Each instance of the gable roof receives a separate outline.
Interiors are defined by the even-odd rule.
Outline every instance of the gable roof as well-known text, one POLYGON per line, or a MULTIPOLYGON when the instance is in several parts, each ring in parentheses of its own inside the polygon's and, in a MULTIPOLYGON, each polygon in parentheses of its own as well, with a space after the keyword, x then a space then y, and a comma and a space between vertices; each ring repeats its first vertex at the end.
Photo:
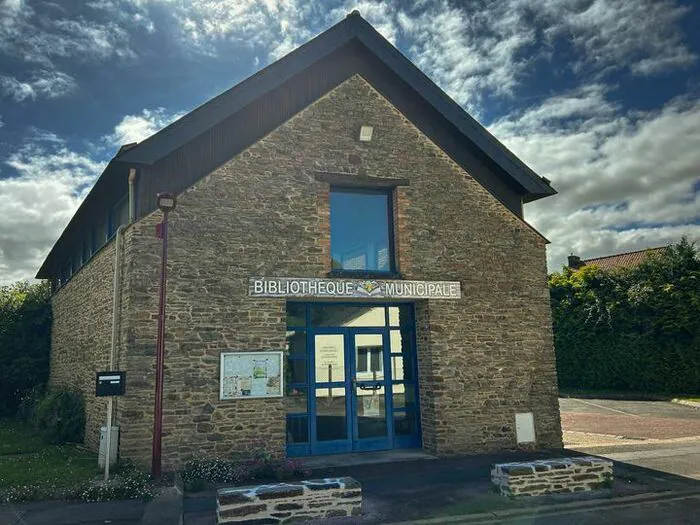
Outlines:
POLYGON ((49 278, 55 275, 85 235, 85 230, 117 202, 113 200, 127 191, 127 173, 133 168, 139 172, 135 197, 137 218, 155 210, 155 194, 160 191, 180 192, 219 165, 245 149, 329 90, 354 74, 361 74, 410 120, 510 210, 522 219, 522 204, 557 193, 547 180, 537 175, 468 114, 355 11, 342 21, 282 58, 192 111, 140 143, 123 145, 107 166, 66 227, 39 269, 36 278, 49 278))
POLYGON ((666 245, 662 247, 652 248, 607 256, 582 260, 582 263, 587 266, 595 265, 602 269, 607 270, 620 267, 631 267, 639 265, 647 256, 647 254, 653 256, 660 253, 668 248, 666 245))
POLYGON ((199 107, 137 145, 117 155, 115 159, 124 162, 143 164, 152 164, 224 120, 230 116, 353 40, 358 40, 398 76, 414 89, 467 139, 480 149, 524 190, 526 203, 556 193, 547 180, 539 176, 521 161, 445 93, 408 59, 374 29, 357 11, 353 11, 342 21, 277 61, 199 107))

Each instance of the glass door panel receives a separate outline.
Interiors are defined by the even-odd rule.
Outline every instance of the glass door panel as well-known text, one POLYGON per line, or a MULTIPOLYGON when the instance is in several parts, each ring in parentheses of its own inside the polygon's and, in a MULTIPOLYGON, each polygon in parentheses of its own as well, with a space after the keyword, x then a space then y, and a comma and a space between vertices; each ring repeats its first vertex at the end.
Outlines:
POLYGON ((385 393, 385 387, 359 384, 356 388, 357 412, 357 433, 359 439, 369 438, 384 437, 388 435, 386 412, 385 393))
POLYGON ((347 384, 346 379, 346 337, 344 333, 314 333, 313 357, 314 407, 313 415, 314 419, 313 432, 317 445, 312 445, 317 453, 325 453, 350 451, 351 447, 347 384))
POLYGON ((315 383, 345 382, 345 339, 343 334, 315 334, 314 354, 315 360, 315 383))
POLYGON ((342 440, 347 439, 347 427, 346 404, 345 388, 316 388, 316 437, 318 441, 342 440))
POLYGON ((358 329, 352 331, 351 335, 353 376, 353 422, 355 427, 353 433, 355 439, 354 450, 365 450, 390 448, 387 395, 391 387, 388 380, 387 367, 388 349, 385 343, 385 330, 369 333, 358 329))

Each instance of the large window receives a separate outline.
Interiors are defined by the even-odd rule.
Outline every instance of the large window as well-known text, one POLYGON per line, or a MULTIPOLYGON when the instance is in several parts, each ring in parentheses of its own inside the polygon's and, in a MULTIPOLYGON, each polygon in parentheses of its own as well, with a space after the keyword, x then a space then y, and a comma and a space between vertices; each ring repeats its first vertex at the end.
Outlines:
POLYGON ((332 270, 390 272, 394 270, 394 258, 391 232, 391 195, 386 191, 339 189, 332 189, 330 196, 330 220, 332 270))

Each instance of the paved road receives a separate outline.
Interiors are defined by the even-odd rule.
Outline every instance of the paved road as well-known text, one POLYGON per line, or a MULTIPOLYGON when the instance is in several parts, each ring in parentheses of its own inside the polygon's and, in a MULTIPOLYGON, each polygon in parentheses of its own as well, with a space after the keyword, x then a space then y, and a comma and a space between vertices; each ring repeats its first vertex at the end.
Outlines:
POLYGON ((700 409, 660 401, 625 401, 567 398, 559 400, 567 448, 607 457, 615 460, 700 480, 700 409))
POLYGON ((647 525, 689 525, 698 523, 700 514, 700 499, 693 497, 680 500, 651 503, 633 504, 626 506, 555 515, 546 515, 533 518, 532 517, 501 521, 501 525, 615 525, 624 524, 647 525))

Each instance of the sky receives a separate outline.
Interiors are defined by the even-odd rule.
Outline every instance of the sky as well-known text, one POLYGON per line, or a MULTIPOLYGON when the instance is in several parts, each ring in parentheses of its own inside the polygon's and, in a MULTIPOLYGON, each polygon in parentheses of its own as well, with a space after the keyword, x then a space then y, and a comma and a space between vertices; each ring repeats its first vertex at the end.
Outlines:
POLYGON ((130 0, 46 1, 0 0, 0 284, 32 277, 119 144, 141 140, 320 33, 356 9, 434 81, 540 175, 547 177, 560 194, 525 206, 525 219, 552 241, 547 250, 549 271, 560 270, 570 252, 586 258, 669 244, 684 236, 700 242, 700 31, 700 5, 690 0, 513 0, 428 1, 272 0, 130 0))

